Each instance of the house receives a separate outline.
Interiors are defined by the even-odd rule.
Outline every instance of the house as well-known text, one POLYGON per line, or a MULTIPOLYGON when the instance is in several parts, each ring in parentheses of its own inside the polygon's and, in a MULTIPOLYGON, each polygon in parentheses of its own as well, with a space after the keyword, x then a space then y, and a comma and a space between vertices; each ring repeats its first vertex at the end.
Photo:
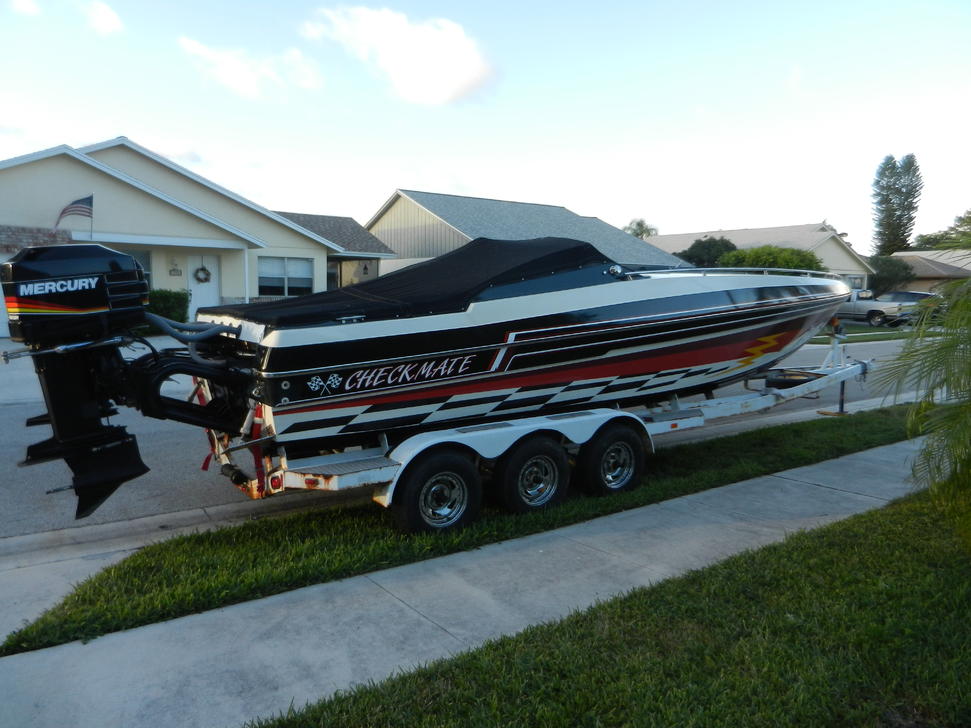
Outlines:
POLYGON ((817 255, 828 270, 841 275, 852 288, 866 288, 867 278, 874 271, 864 258, 856 253, 837 230, 825 222, 820 223, 774 227, 710 231, 652 236, 650 242, 668 253, 676 253, 688 249, 696 239, 725 237, 739 249, 770 245, 806 250, 817 255))
POLYGON ((398 189, 364 227, 397 254, 397 259, 381 261, 382 273, 441 255, 479 237, 516 240, 543 237, 564 237, 590 242, 610 259, 623 263, 668 266, 686 266, 684 262, 594 217, 585 217, 559 206, 489 199, 398 189))
POLYGON ((346 268, 360 276, 393 253, 350 219, 274 213, 123 137, 80 148, 62 145, 0 162, 0 242, 6 259, 26 245, 92 241, 132 255, 143 265, 152 288, 189 290, 191 314, 197 307, 325 290, 346 268), (92 217, 67 216, 52 230, 64 205, 92 195, 92 217))
POLYGON ((893 257, 904 261, 909 264, 916 278, 902 288, 907 290, 927 292, 950 280, 963 279, 971 277, 971 250, 915 250, 893 252, 893 257))
POLYGON ((331 256, 327 271, 327 290, 354 284, 378 276, 378 259, 388 259, 395 254, 378 239, 352 218, 335 216, 286 212, 277 211, 277 214, 318 235, 323 238, 338 242, 346 249, 356 254, 371 254, 375 258, 331 256))

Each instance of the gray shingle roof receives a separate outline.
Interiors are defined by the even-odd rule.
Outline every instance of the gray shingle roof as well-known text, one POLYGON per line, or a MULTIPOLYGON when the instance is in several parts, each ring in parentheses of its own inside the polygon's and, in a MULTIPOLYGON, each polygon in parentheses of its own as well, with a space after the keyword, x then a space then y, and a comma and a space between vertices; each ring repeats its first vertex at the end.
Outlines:
POLYGON ((563 237, 589 242, 609 258, 621 263, 685 267, 685 262, 594 217, 581 216, 561 206, 516 202, 398 189, 398 193, 409 198, 472 239, 482 237, 497 239, 527 239, 543 237, 563 237))
POLYGON ((967 249, 931 249, 929 250, 906 250, 893 253, 893 257, 918 256, 925 259, 939 262, 967 270, 971 270, 971 252, 967 249))
POLYGON ((911 266, 915 276, 919 279, 959 279, 971 277, 971 270, 957 266, 917 254, 900 255, 894 254, 894 256, 904 261, 911 266))
POLYGON ((309 214, 275 211, 275 213, 293 222, 309 231, 326 239, 346 249, 347 253, 357 253, 388 256, 394 256, 393 251, 353 219, 348 217, 309 214))
POLYGON ((736 247, 741 249, 766 245, 775 245, 806 250, 811 250, 823 241, 832 236, 839 237, 835 229, 825 223, 759 228, 708 231, 689 233, 661 235, 653 237, 652 241, 663 250, 673 253, 688 249, 695 240, 708 237, 715 238, 724 237, 730 240, 736 247))

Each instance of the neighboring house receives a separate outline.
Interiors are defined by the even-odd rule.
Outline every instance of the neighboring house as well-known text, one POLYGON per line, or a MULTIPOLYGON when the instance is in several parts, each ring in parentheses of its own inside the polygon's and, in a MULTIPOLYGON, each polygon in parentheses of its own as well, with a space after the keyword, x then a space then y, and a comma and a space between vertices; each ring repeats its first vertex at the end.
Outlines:
MULTIPOLYGON (((347 250, 352 251, 356 254, 369 254, 383 260, 394 256, 393 251, 352 218, 345 217, 285 212, 278 211, 277 214, 322 237, 339 243, 347 250)), ((358 283, 378 275, 378 262, 373 258, 341 258, 332 255, 327 268, 327 289, 341 287, 358 283)))
POLYGON ((815 254, 829 271, 840 274, 852 288, 865 288, 868 276, 874 272, 865 259, 855 252, 852 248, 835 229, 825 222, 803 225, 731 230, 720 230, 679 234, 652 236, 650 242, 671 254, 687 250, 696 239, 725 237, 739 249, 743 249, 769 245, 805 250, 815 254))
POLYGON ((962 279, 971 277, 971 251, 949 250, 929 250, 927 251, 901 251, 893 254, 893 257, 903 260, 909 264, 915 275, 915 279, 901 288, 905 290, 928 292, 932 291, 938 286, 950 280, 962 279))
MULTIPOLYGON (((347 263, 362 266, 393 254, 361 229, 342 243, 246 199, 133 142, 121 137, 77 149, 64 145, 0 162, 0 227, 6 260, 20 247, 36 243, 95 242, 134 255, 146 270, 152 288, 189 290, 191 312, 201 306, 326 290, 329 272, 347 263), (63 206, 93 194, 93 217, 68 216, 61 221, 55 234, 52 229, 63 206), (367 240, 361 250, 354 247, 361 238, 367 240)), ((0 336, 5 334, 6 312, 0 336)))
POLYGON ((447 253, 478 237, 515 240, 545 237, 566 237, 591 243, 609 258, 621 263, 670 266, 686 266, 683 261, 594 217, 583 217, 561 206, 505 201, 398 189, 367 224, 366 228, 394 252, 398 259, 380 263, 383 273, 447 253))

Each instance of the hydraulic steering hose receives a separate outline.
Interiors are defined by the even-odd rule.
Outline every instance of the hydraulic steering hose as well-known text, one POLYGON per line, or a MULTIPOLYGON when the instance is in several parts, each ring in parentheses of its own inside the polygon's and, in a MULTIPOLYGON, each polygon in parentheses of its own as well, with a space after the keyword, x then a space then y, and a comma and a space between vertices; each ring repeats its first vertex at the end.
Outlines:
POLYGON ((146 311, 145 317, 148 321, 158 327, 171 337, 188 346, 189 356, 198 363, 208 365, 227 366, 226 360, 214 357, 208 359, 201 356, 196 349, 197 342, 204 341, 223 333, 232 333, 238 335, 242 327, 234 327, 222 324, 204 323, 190 323, 176 322, 146 311))
POLYGON ((185 323, 173 321, 146 311, 145 316, 148 321, 157 326, 170 336, 183 343, 187 344, 209 339, 221 333, 232 333, 238 335, 242 327, 234 327, 222 324, 202 323, 185 323))

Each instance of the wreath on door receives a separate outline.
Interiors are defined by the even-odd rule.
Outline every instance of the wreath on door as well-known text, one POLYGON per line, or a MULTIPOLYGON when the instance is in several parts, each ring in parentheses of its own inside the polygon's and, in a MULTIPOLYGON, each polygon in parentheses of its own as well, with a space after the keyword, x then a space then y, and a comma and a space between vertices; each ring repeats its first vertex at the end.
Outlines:
POLYGON ((208 283, 211 279, 211 273, 206 267, 202 266, 194 270, 194 277, 197 282, 202 283, 208 283))

